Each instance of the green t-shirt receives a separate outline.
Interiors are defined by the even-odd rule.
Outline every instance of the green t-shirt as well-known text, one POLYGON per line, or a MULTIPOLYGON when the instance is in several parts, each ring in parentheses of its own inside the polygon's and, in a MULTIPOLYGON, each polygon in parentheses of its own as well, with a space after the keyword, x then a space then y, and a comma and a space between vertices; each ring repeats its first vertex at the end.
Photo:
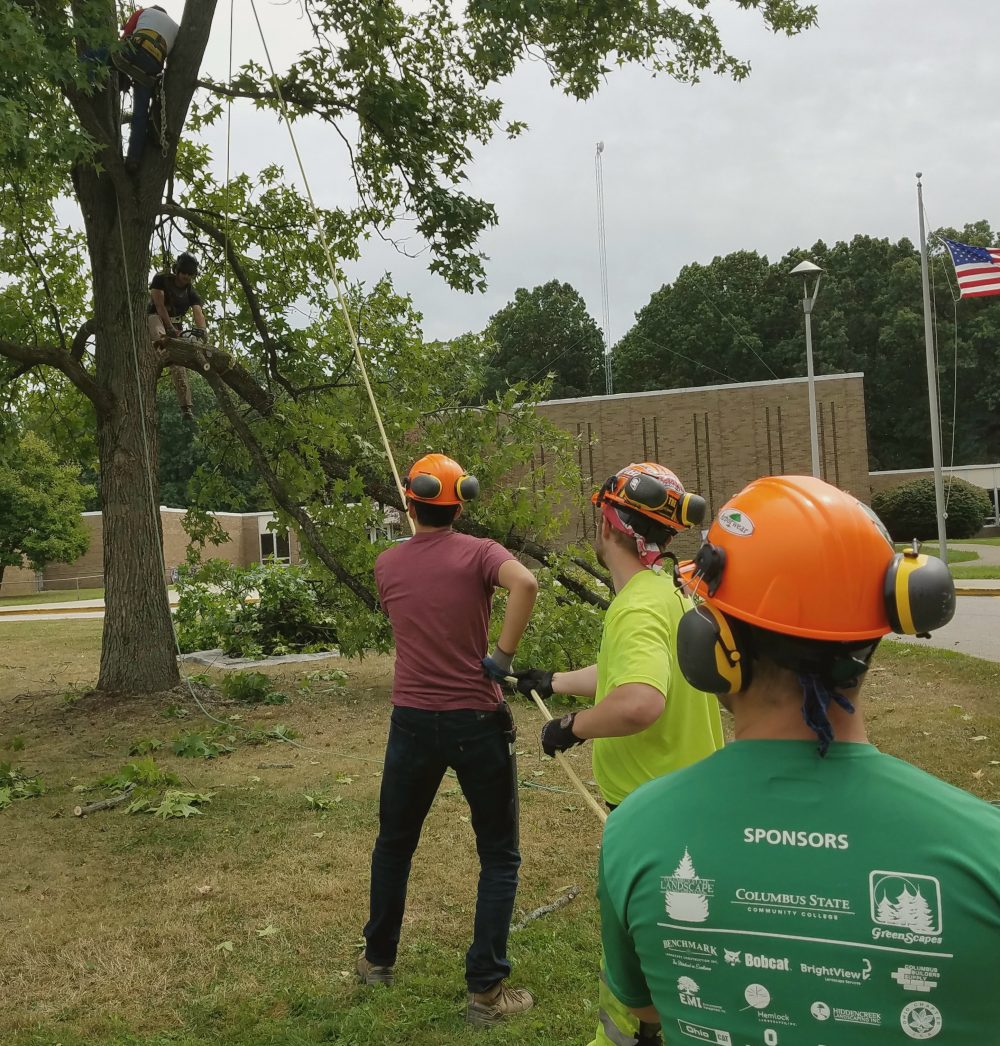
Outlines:
POLYGON ((695 1041, 724 1046, 850 1046, 932 1040, 951 1046, 983 1046, 1000 1040, 1000 810, 866 744, 835 743, 821 760, 813 742, 755 740, 736 742, 696 766, 643 786, 610 816, 604 836, 599 890, 608 985, 627 1006, 655 1005, 671 1046, 695 1041))
POLYGON ((679 619, 693 603, 677 588, 668 574, 645 570, 634 575, 612 602, 606 614, 597 666, 596 703, 621 684, 646 683, 661 692, 666 698, 665 710, 656 722, 642 732, 628 736, 596 739, 593 744, 593 774, 605 800, 614 806, 647 781, 685 767, 718 750, 723 744, 721 718, 717 699, 691 687, 676 666, 673 650, 679 619))

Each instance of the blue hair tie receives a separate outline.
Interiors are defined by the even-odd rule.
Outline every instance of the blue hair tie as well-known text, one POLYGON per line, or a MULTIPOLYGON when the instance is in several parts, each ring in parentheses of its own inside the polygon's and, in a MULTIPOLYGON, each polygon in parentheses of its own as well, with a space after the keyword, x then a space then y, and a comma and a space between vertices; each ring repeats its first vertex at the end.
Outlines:
POLYGON ((827 713, 831 700, 851 715, 856 711, 853 705, 841 692, 831 688, 816 674, 798 674, 798 679, 803 691, 802 715, 805 723, 817 736, 819 740, 818 752, 821 757, 825 756, 834 737, 834 732, 827 713))

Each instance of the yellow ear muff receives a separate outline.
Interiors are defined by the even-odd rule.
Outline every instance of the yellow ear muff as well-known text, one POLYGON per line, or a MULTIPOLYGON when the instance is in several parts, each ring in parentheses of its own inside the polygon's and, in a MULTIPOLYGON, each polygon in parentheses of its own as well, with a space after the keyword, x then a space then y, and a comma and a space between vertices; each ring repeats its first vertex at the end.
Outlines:
POLYGON ((744 645, 737 634, 739 626, 731 621, 720 611, 708 604, 702 604, 683 614, 678 627, 678 664, 687 681, 697 689, 714 694, 734 694, 740 692, 749 684, 750 660, 744 645))
POLYGON ((463 474, 456 483, 456 494, 461 502, 466 502, 478 497, 480 490, 479 480, 474 476, 463 474))
POLYGON ((685 526, 698 526, 705 520, 706 502, 699 494, 685 493, 680 503, 678 511, 679 521, 685 526))
POLYGON ((954 582, 947 566, 941 559, 919 553, 911 547, 893 557, 887 572, 884 587, 885 606, 890 625, 896 634, 921 635, 947 624, 954 616, 956 605, 954 582))

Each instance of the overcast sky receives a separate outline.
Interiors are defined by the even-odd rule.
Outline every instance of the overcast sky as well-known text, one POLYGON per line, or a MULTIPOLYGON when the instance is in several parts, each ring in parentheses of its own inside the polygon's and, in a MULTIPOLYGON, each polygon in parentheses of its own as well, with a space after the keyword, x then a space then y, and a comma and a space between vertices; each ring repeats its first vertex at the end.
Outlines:
MULTIPOLYGON (((691 88, 635 69, 614 72, 598 97, 586 103, 573 102, 549 87, 543 67, 527 66, 498 88, 508 119, 524 119, 531 129, 515 142, 501 138, 477 151, 468 190, 495 202, 501 223, 480 241, 488 262, 489 290, 472 296, 454 292, 426 270, 427 256, 408 259, 379 243, 346 270, 351 279, 373 280, 387 270, 423 313, 426 335, 441 338, 480 328, 517 290, 557 278, 578 288, 598 322, 601 316, 594 167, 595 143, 603 140, 611 337, 621 337, 655 289, 673 280, 683 265, 740 249, 755 249, 774 259, 792 247, 847 238, 856 233, 918 239, 914 171, 924 172, 925 203, 932 225, 957 225, 984 218, 1000 229, 996 165, 1000 126, 995 80, 1000 4, 988 0, 819 0, 819 26, 795 39, 766 34, 756 13, 740 13, 730 1, 714 0, 729 49, 752 63, 752 75, 740 85, 713 77, 691 88)), ((255 169, 276 159, 299 182, 286 132, 269 116, 237 104, 232 123, 233 169, 255 169)), ((332 130, 319 125, 301 133, 300 146, 319 204, 330 206, 351 200, 344 154, 332 130)), ((257 5, 276 63, 282 67, 308 37, 294 4, 259 0, 257 5)), ((236 0, 235 62, 264 57, 248 0, 236 0)), ((221 0, 204 70, 224 80, 228 62, 229 4, 221 0)), ((224 128, 219 126, 211 138, 223 158, 224 128)), ((160 0, 176 17, 181 0, 160 0)))

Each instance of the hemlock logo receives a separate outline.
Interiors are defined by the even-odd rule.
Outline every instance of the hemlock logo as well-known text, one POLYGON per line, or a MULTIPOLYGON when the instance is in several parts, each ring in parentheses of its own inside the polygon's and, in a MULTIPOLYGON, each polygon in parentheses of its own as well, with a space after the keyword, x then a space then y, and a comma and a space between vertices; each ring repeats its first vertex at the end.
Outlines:
POLYGON ((719 524, 724 530, 736 536, 745 537, 751 536, 755 529, 753 521, 746 514, 735 509, 726 509, 719 513, 719 524))

